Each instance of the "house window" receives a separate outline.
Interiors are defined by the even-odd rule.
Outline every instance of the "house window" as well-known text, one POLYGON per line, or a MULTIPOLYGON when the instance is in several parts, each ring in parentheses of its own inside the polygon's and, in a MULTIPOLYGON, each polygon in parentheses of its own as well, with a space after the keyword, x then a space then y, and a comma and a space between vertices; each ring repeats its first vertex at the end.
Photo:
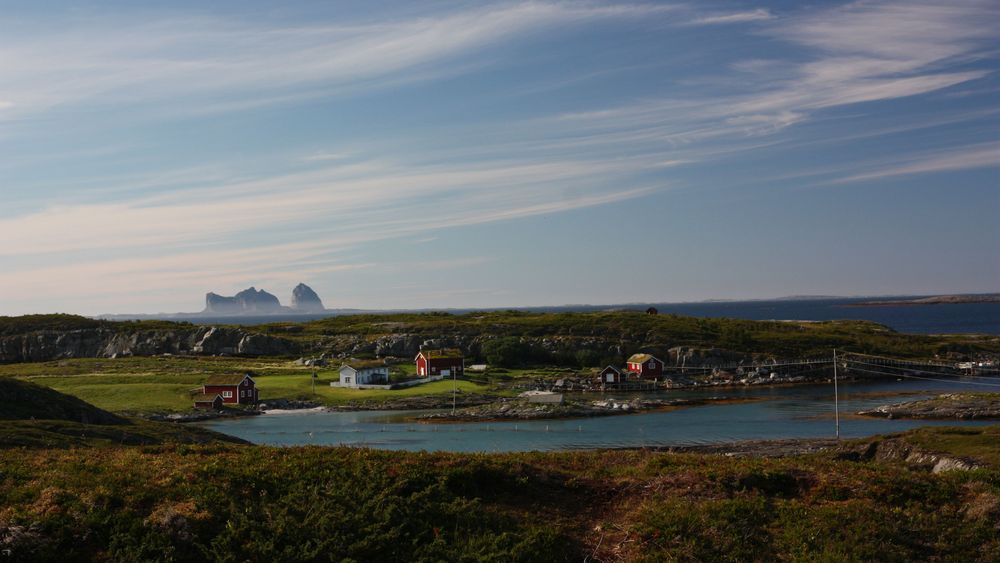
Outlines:
POLYGON ((351 382, 351 377, 346 377, 345 376, 344 381, 346 384, 350 384, 351 382))
POLYGON ((223 391, 222 395, 223 395, 224 398, 233 398, 232 391, 223 391))
POLYGON ((650 360, 648 364, 649 368, 654 368, 655 366, 655 362, 654 360, 650 360))

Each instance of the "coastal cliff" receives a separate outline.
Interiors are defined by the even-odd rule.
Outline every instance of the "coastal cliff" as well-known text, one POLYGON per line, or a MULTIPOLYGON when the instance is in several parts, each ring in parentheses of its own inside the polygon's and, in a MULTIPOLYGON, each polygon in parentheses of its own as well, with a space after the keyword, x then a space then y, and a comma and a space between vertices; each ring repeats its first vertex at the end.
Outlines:
POLYGON ((248 332, 238 328, 193 326, 183 328, 134 330, 129 327, 102 327, 67 330, 40 330, 19 334, 0 336, 0 363, 36 362, 75 358, 112 358, 126 356, 149 356, 163 354, 192 355, 224 355, 269 356, 297 354, 300 348, 298 344, 282 338, 248 332))

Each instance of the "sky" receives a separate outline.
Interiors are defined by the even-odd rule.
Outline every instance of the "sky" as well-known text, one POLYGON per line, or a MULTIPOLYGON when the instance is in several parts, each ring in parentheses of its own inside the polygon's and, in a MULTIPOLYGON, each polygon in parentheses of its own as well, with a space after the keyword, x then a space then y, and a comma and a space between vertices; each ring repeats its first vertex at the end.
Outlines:
POLYGON ((200 311, 207 291, 230 295, 249 286, 268 289, 287 304, 297 282, 310 284, 331 308, 461 308, 765 298, 793 295, 885 295, 997 292, 1000 284, 1000 0, 813 2, 342 2, 223 2, 0 2, 0 315, 53 312, 86 314, 200 311))

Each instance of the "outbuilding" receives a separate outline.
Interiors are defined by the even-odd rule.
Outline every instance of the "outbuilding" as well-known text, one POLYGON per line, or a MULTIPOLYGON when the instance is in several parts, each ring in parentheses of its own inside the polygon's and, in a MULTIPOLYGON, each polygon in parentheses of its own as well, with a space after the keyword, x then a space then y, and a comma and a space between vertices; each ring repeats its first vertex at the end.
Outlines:
POLYGON ((213 395, 211 394, 199 393, 193 397, 194 403, 194 407, 198 409, 202 409, 221 410, 223 407, 223 399, 221 395, 217 393, 213 395))
POLYGON ((626 378, 622 371, 610 365, 602 370, 599 375, 600 383, 603 385, 624 383, 626 378))
POLYGON ((437 376, 448 377, 462 377, 464 373, 464 355, 459 349, 437 349, 435 350, 420 350, 415 359, 417 374, 420 378, 437 376))
POLYGON ((660 360, 650 354, 642 353, 634 354, 627 359, 627 371, 637 374, 640 378, 645 379, 661 378, 663 374, 664 363, 660 360))

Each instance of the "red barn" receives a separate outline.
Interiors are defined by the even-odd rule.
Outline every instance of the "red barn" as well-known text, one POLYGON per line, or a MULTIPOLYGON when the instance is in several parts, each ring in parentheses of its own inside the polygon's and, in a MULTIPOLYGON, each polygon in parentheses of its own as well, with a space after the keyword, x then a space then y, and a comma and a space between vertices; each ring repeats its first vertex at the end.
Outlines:
POLYGON ((209 377, 203 387, 203 394, 209 395, 220 394, 224 404, 256 404, 258 400, 258 391, 253 380, 248 373, 243 375, 216 375, 209 377))
POLYGON ((454 349, 441 349, 439 350, 421 350, 416 357, 415 360, 418 376, 423 377, 439 376, 450 377, 462 377, 464 374, 464 356, 460 350, 454 349))
POLYGON ((627 361, 627 371, 637 374, 641 378, 647 379, 656 378, 661 378, 663 374, 664 363, 650 354, 645 354, 641 353, 630 356, 627 361))

